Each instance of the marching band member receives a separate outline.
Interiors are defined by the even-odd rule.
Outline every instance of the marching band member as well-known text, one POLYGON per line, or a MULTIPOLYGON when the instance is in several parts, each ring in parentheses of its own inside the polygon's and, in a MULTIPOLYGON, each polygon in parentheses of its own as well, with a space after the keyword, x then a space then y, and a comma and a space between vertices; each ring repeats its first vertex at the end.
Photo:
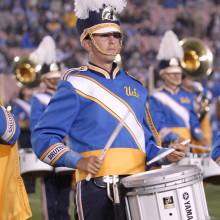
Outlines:
POLYGON ((16 142, 20 133, 20 130, 17 122, 14 118, 12 114, 5 109, 4 106, 0 105, 0 124, 1 122, 0 131, 0 163, 1 167, 0 178, 0 220, 22 220, 30 218, 32 216, 31 211, 28 200, 27 194, 24 186, 23 181, 20 175, 19 164, 18 148, 16 142))
MULTIPOLYGON (((113 212, 113 204, 107 195, 107 185, 111 184, 112 175, 119 175, 119 178, 144 171, 146 160, 150 160, 164 150, 160 147, 156 145, 155 139, 151 130, 152 124, 149 124, 149 119, 146 107, 147 92, 141 84, 130 76, 122 69, 120 69, 114 61, 116 54, 120 53, 122 42, 122 32, 117 14, 121 12, 127 3, 123 0, 112 1, 92 0, 83 2, 79 0, 75 2, 76 14, 78 18, 77 25, 78 30, 82 47, 87 51, 89 57, 89 61, 88 65, 78 68, 69 69, 65 74, 47 108, 34 129, 32 137, 32 143, 38 157, 43 161, 54 166, 64 166, 76 168, 77 191, 76 200, 79 219, 94 220, 115 220, 113 212), (123 123, 123 127, 110 148, 107 152, 104 159, 100 160, 99 156, 112 132, 119 122, 123 123), (63 139, 68 133, 71 144, 67 146, 63 144, 63 139), (88 181, 85 180, 88 173, 92 174, 93 178, 88 181), (126 120, 123 120, 127 114, 126 120)), ((185 150, 182 145, 178 144, 175 151, 166 158, 169 162, 177 161, 185 156, 185 150)))
POLYGON ((159 66, 160 71, 160 75, 164 82, 164 86, 150 96, 149 101, 149 107, 152 118, 155 125, 160 134, 163 143, 167 145, 179 139, 191 139, 191 135, 197 140, 204 140, 203 134, 201 130, 199 121, 197 116, 193 108, 193 98, 191 94, 180 87, 182 80, 182 70, 180 66, 180 61, 183 57, 183 48, 179 45, 177 37, 172 31, 167 31, 164 36, 161 42, 157 58, 160 61, 159 66))
MULTIPOLYGON (((18 140, 18 144, 19 148, 32 148, 31 146, 31 142, 30 121, 31 101, 32 93, 32 89, 25 86, 24 86, 20 89, 18 97, 13 102, 13 106, 12 111, 15 117, 18 122, 21 132, 18 140)), ((25 185, 26 191, 29 193, 34 193, 35 191, 35 178, 31 176, 22 176, 25 185)))
MULTIPOLYGON (((209 113, 209 106, 211 98, 211 94, 210 91, 204 89, 201 83, 194 80, 191 76, 184 74, 182 78, 182 87, 185 91, 189 92, 192 96, 193 102, 193 107, 195 112, 197 113, 198 117, 204 137, 204 139, 196 140, 192 137, 192 144, 200 146, 211 147, 212 143, 212 131, 210 118, 209 113)), ((192 152, 197 154, 206 153, 210 149, 205 150, 201 149, 195 149, 197 148, 193 149, 192 148, 192 152)))
MULTIPOLYGON (((45 110, 57 87, 58 82, 61 76, 61 69, 60 65, 56 62, 56 48, 54 40, 49 36, 43 37, 43 39, 38 48, 31 55, 32 60, 35 60, 35 63, 42 65, 41 72, 41 80, 45 86, 45 91, 34 94, 32 98, 31 105, 31 131, 33 131, 41 116, 45 110), (45 48, 47 48, 46 55, 43 60, 42 58, 41 53, 42 49, 45 54, 45 48), (39 56, 40 56, 40 60, 38 61, 39 56)), ((67 175, 57 175, 54 171, 52 174, 44 177, 43 187, 45 183, 46 207, 44 210, 44 216, 51 220, 63 219, 64 220, 70 220, 69 209, 70 196, 72 176, 71 174, 67 175)), ((39 148, 41 144, 35 147, 39 148)))

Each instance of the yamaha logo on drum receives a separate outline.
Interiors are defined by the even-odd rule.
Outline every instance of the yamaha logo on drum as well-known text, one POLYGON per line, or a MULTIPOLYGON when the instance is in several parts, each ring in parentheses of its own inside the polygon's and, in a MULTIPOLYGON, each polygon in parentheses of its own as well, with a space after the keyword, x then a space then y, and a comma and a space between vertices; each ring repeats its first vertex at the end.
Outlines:
POLYGON ((193 214, 192 207, 189 194, 188 192, 184 192, 183 195, 183 199, 187 202, 184 202, 185 209, 186 213, 187 220, 189 220, 194 219, 193 214))
POLYGON ((188 200, 189 199, 189 195, 186 191, 183 195, 184 200, 188 200))

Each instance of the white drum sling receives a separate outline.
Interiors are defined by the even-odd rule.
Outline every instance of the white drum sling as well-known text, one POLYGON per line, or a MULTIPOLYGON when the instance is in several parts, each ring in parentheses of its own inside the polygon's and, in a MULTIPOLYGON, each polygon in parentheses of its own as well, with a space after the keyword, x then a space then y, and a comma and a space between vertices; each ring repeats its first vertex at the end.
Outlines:
POLYGON ((127 190, 125 199, 126 201, 127 220, 131 220, 205 220, 210 219, 208 211, 202 180, 202 175, 201 171, 198 167, 193 165, 181 166, 176 165, 157 170, 149 171, 123 178, 121 182, 127 190))

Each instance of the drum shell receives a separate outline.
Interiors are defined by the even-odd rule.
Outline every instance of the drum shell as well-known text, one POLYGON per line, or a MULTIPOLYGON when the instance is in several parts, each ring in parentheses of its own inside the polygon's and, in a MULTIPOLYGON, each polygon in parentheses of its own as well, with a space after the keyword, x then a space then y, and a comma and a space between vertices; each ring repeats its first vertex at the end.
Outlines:
POLYGON ((191 219, 204 220, 209 219, 209 217, 202 180, 201 171, 195 166, 172 166, 160 170, 156 170, 139 174, 124 178, 121 181, 127 190, 126 199, 126 203, 127 215, 129 220, 152 220, 150 219, 159 220, 180 220, 191 219), (168 199, 173 201, 169 204, 164 204, 168 199), (184 199, 184 195, 188 195, 188 199, 184 199))
POLYGON ((54 168, 51 166, 39 160, 34 152, 32 148, 23 148, 19 150, 20 166, 21 175, 24 176, 40 177, 48 175, 52 173, 54 168))

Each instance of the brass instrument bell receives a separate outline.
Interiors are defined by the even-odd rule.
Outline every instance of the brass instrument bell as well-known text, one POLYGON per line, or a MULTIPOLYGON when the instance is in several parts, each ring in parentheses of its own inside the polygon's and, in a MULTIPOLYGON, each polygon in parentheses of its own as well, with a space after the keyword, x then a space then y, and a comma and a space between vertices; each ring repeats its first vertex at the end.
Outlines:
POLYGON ((213 55, 210 49, 200 40, 196 38, 185 38, 179 42, 180 44, 183 48, 184 53, 184 57, 182 61, 181 62, 181 66, 186 74, 188 74, 197 79, 205 76, 209 76, 210 75, 212 71, 213 61, 213 55))

